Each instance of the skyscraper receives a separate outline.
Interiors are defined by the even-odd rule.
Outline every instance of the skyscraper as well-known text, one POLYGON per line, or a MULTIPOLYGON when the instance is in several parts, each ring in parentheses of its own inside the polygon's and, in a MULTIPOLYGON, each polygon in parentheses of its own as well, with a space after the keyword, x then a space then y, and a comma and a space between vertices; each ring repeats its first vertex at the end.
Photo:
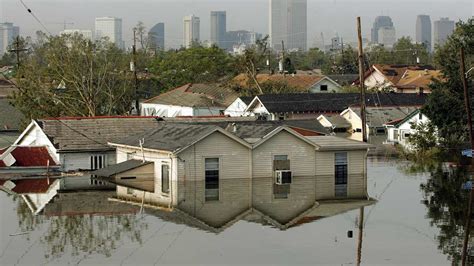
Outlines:
POLYGON ((371 30, 371 42, 375 44, 379 44, 379 39, 378 32, 379 34, 379 29, 383 27, 394 27, 392 20, 389 16, 380 16, 376 17, 371 30))
POLYGON ((226 40, 226 11, 211 11, 211 23, 210 28, 211 30, 210 34, 210 38, 211 44, 214 44, 223 49, 225 49, 229 48, 227 43, 226 40))
POLYGON ((422 44, 427 48, 428 52, 432 52, 431 51, 432 33, 431 20, 429 15, 419 15, 417 16, 416 27, 416 42, 422 44))
POLYGON ((95 19, 95 38, 98 39, 106 37, 110 42, 115 44, 119 48, 124 50, 124 44, 122 36, 122 19, 113 17, 100 17, 95 19))
POLYGON ((19 28, 18 26, 14 26, 13 23, 6 22, 4 23, 0 23, 0 55, 2 55, 8 51, 9 45, 11 45, 14 41, 17 36, 19 36, 19 28))
POLYGON ((378 43, 386 47, 391 48, 392 48, 396 41, 396 31, 394 27, 386 26, 388 27, 383 27, 379 28, 378 33, 378 43))
POLYGON ((195 42, 199 42, 200 40, 200 18, 193 15, 189 15, 191 16, 185 16, 183 20, 184 24, 184 32, 183 36, 184 41, 183 45, 186 49, 187 48, 191 47, 192 43, 195 42))
POLYGON ((155 49, 159 49, 163 50, 165 47, 165 27, 164 23, 158 23, 155 25, 149 30, 148 35, 149 40, 150 48, 155 49))
POLYGON ((307 0, 270 0, 269 17, 269 23, 270 43, 273 48, 277 50, 282 50, 282 41, 284 41, 285 49, 292 50, 307 50, 307 0))
POLYGON ((455 27, 455 22, 450 20, 448 19, 450 18, 440 18, 440 20, 434 22, 434 38, 433 36, 434 45, 440 45, 440 46, 444 45, 446 41, 453 31, 454 31, 455 27))

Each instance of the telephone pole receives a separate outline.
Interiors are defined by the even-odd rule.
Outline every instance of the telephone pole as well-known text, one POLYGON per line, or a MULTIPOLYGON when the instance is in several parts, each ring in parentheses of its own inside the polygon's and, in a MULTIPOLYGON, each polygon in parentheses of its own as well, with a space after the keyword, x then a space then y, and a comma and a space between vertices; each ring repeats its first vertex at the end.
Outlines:
MULTIPOLYGON (((461 71, 464 94, 465 105, 467 117, 467 123, 471 148, 474 151, 474 144, 472 122, 472 116, 470 99, 470 95, 468 89, 467 79, 467 75, 465 67, 465 56, 464 47, 461 47, 460 50, 461 64, 460 69, 461 71)), ((471 225, 472 213, 472 203, 474 196, 474 191, 471 186, 469 197, 467 214, 466 218, 465 233, 462 252, 462 266, 466 266, 467 249, 469 242, 470 229, 471 225)), ((470 176, 473 170, 474 164, 474 155, 471 160, 470 168, 468 172, 470 176)), ((473 178, 469 178, 471 182, 473 178)))
POLYGON ((138 89, 138 80, 136 62, 136 29, 133 29, 133 45, 132 50, 133 48, 133 54, 131 66, 132 70, 134 74, 134 78, 135 96, 135 106, 138 117, 140 114, 139 98, 138 89))
POLYGON ((358 50, 359 72, 359 80, 360 84, 361 102, 360 101, 361 107, 362 130, 362 140, 363 142, 367 142, 367 138, 366 117, 366 104, 365 95, 364 72, 364 58, 362 40, 361 26, 361 22, 360 17, 357 17, 357 21, 358 41, 358 50))
POLYGON ((15 49, 11 49, 8 51, 16 54, 17 68, 17 72, 19 69, 21 64, 20 60, 20 52, 26 51, 29 49, 21 48, 20 47, 20 38, 18 35, 16 38, 15 45, 15 49))

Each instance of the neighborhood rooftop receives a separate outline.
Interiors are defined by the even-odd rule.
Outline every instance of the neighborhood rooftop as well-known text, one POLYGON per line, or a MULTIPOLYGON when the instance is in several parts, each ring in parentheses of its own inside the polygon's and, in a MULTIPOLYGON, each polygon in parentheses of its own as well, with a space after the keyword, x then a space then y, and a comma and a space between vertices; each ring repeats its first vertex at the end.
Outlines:
MULTIPOLYGON (((360 105, 360 94, 356 93, 327 93, 323 94, 302 93, 298 94, 266 94, 257 96, 258 99, 270 113, 305 112, 341 112, 351 106, 355 106, 360 105)), ((427 96, 423 94, 407 94, 385 93, 370 93, 366 95, 366 105, 369 107, 373 107, 377 106, 381 107, 396 106, 421 106, 425 104, 427 96)), ((253 108, 250 104, 249 109, 253 108)))
POLYGON ((147 100, 143 103, 150 104, 148 103, 179 106, 202 107, 225 107, 231 104, 239 95, 231 89, 215 84, 192 84, 190 83, 171 90, 165 93, 163 93, 153 98, 147 100))
POLYGON ((76 118, 67 117, 69 118, 44 119, 37 122, 46 135, 59 150, 64 152, 82 150, 96 150, 113 149, 107 145, 108 142, 121 139, 132 134, 137 134, 153 127, 158 123, 157 117, 122 117, 117 117, 76 118))

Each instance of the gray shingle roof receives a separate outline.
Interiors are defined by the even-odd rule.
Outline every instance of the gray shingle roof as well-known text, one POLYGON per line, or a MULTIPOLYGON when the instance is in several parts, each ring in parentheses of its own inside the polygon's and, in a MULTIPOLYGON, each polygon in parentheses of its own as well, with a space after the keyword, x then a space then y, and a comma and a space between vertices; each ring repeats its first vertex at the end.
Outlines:
POLYGON ((331 150, 348 150, 367 149, 373 147, 373 145, 358 141, 348 139, 334 136, 308 136, 307 139, 319 146, 319 149, 328 151, 331 150))
POLYGON ((115 144, 119 144, 136 147, 139 146, 139 140, 144 139, 143 147, 149 149, 153 149, 174 152, 184 148, 199 140, 217 129, 217 126, 212 125, 181 123, 175 123, 161 122, 153 129, 140 134, 127 137, 121 140, 111 142, 115 144))
MULTIPOLYGON (((381 108, 367 108, 366 111, 367 124, 371 127, 383 127, 387 123, 391 121, 402 119, 419 108, 415 107, 383 107, 381 108)), ((360 108, 350 108, 360 116, 360 108)))
POLYGON ((157 118, 153 117, 85 117, 83 118, 55 118, 39 120, 38 122, 52 142, 59 150, 65 152, 95 150, 114 150, 106 143, 122 139, 128 136, 140 133, 155 127, 158 123, 157 118))

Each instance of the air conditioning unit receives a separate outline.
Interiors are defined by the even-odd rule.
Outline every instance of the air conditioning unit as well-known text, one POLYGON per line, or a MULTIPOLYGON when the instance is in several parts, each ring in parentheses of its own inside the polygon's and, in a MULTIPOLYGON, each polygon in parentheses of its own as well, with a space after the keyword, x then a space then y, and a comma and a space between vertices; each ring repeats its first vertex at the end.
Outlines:
POLYGON ((287 184, 291 184, 292 182, 292 172, 289 170, 278 170, 276 171, 275 172, 275 183, 279 185, 287 184))

